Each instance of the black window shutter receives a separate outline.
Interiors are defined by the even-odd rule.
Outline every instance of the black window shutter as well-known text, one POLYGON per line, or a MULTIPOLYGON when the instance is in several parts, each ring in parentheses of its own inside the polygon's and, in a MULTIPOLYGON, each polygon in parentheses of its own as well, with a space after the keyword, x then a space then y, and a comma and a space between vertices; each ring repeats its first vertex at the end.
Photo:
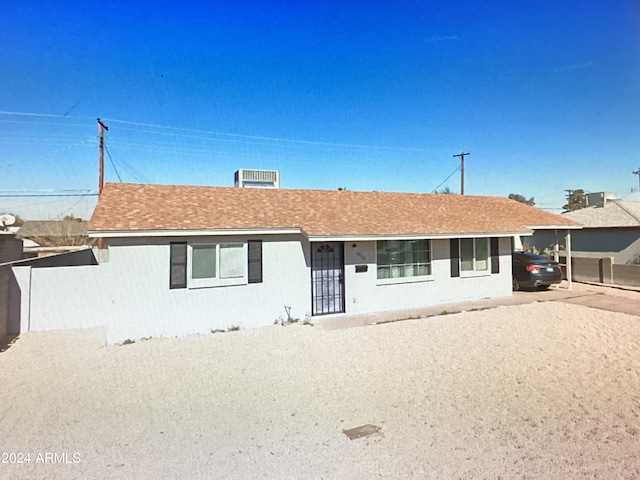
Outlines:
POLYGON ((170 245, 170 289, 186 288, 187 284, 187 242, 172 242, 170 245))
POLYGON ((248 283, 262 283, 263 279, 262 266, 262 240, 253 240, 248 242, 248 283))
POLYGON ((451 271, 451 277, 460 277, 459 251, 459 239, 450 239, 450 249, 451 271))
POLYGON ((490 238, 491 246, 491 272, 492 274, 500 272, 499 265, 499 238, 495 237, 490 238))

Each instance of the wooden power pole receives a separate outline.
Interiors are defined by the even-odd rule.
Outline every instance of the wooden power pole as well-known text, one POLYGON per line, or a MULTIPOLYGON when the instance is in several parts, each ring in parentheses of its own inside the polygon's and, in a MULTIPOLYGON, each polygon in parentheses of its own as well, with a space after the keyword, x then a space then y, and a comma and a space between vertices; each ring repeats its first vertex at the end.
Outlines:
POLYGON ((639 170, 632 172, 632 173, 636 175, 638 175, 639 187, 639 193, 640 191, 640 168, 637 169, 639 170))
MULTIPOLYGON (((104 130, 108 131, 108 127, 98 118, 97 119, 99 130, 99 195, 101 194, 103 189, 104 183, 104 130)), ((104 238, 100 236, 97 240, 97 245, 99 250, 104 249, 104 238)))
POLYGON ((452 156, 455 157, 460 157, 461 159, 461 164, 460 168, 461 174, 461 195, 464 195, 464 159, 465 155, 469 155, 471 153, 467 152, 461 152, 460 154, 454 155, 452 156))
POLYGON ((108 131, 108 127, 98 118, 97 119, 99 130, 99 194, 101 194, 103 189, 104 183, 104 130, 108 131))

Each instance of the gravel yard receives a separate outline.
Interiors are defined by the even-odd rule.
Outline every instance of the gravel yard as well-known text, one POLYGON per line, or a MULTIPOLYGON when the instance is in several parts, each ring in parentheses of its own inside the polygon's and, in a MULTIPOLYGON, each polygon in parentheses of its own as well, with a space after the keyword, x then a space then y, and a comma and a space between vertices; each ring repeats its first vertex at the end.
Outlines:
POLYGON ((544 302, 340 330, 326 330, 300 324, 176 339, 153 339, 120 346, 104 346, 92 332, 34 332, 23 335, 0 356, 0 478, 115 478, 158 479, 166 478, 237 479, 504 478, 640 478, 640 317, 555 302, 544 302), (352 440, 342 431, 369 424, 380 428, 378 433, 352 440))

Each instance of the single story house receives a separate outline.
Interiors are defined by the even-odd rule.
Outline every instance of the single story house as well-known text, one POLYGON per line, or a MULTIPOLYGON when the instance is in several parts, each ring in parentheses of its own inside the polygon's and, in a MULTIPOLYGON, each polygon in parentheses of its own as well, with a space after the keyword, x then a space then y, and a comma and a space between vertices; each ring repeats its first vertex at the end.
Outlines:
MULTIPOLYGON (((572 235, 572 251, 576 257, 593 258, 612 257, 615 264, 635 264, 640 263, 640 201, 611 200, 600 206, 586 208, 563 214, 563 217, 581 224, 583 228, 572 235)), ((534 234, 530 243, 539 249, 545 249, 554 242, 550 232, 541 231, 534 234)))
POLYGON ((433 194, 241 188, 106 183, 89 225, 88 236, 99 240, 95 250, 98 265, 50 268, 12 267, 22 294, 20 328, 34 330, 106 326, 108 342, 120 342, 128 338, 189 335, 237 326, 245 328, 270 325, 289 314, 299 319, 404 309, 511 295, 511 257, 513 237, 532 234, 532 228, 570 230, 578 227, 573 221, 506 198, 433 194))

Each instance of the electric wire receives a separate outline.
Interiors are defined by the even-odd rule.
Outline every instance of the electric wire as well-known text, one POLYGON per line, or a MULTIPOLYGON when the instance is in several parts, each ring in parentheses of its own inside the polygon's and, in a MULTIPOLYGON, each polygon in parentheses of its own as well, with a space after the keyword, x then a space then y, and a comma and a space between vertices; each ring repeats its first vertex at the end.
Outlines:
POLYGON ((398 150, 420 152, 429 151, 425 148, 403 147, 397 146, 381 146, 361 144, 348 144, 329 142, 317 141, 265 136, 241 134, 237 134, 225 132, 201 130, 197 129, 190 129, 154 124, 115 119, 107 118, 102 120, 114 123, 118 123, 163 129, 223 136, 235 138, 248 139, 276 142, 281 142, 299 144, 329 146, 353 148, 366 148, 386 150, 398 150))
POLYGON ((122 182, 122 180, 118 171, 116 167, 112 157, 106 145, 105 144, 105 149, 116 174, 121 184, 122 182))
POLYGON ((86 193, 84 194, 0 194, 0 198, 37 198, 58 197, 73 197, 94 196, 98 196, 98 193, 86 193))
POLYGON ((460 168, 459 166, 450 174, 436 187, 435 187, 431 193, 436 193, 437 189, 439 188, 451 178, 456 172, 460 170, 460 168))

